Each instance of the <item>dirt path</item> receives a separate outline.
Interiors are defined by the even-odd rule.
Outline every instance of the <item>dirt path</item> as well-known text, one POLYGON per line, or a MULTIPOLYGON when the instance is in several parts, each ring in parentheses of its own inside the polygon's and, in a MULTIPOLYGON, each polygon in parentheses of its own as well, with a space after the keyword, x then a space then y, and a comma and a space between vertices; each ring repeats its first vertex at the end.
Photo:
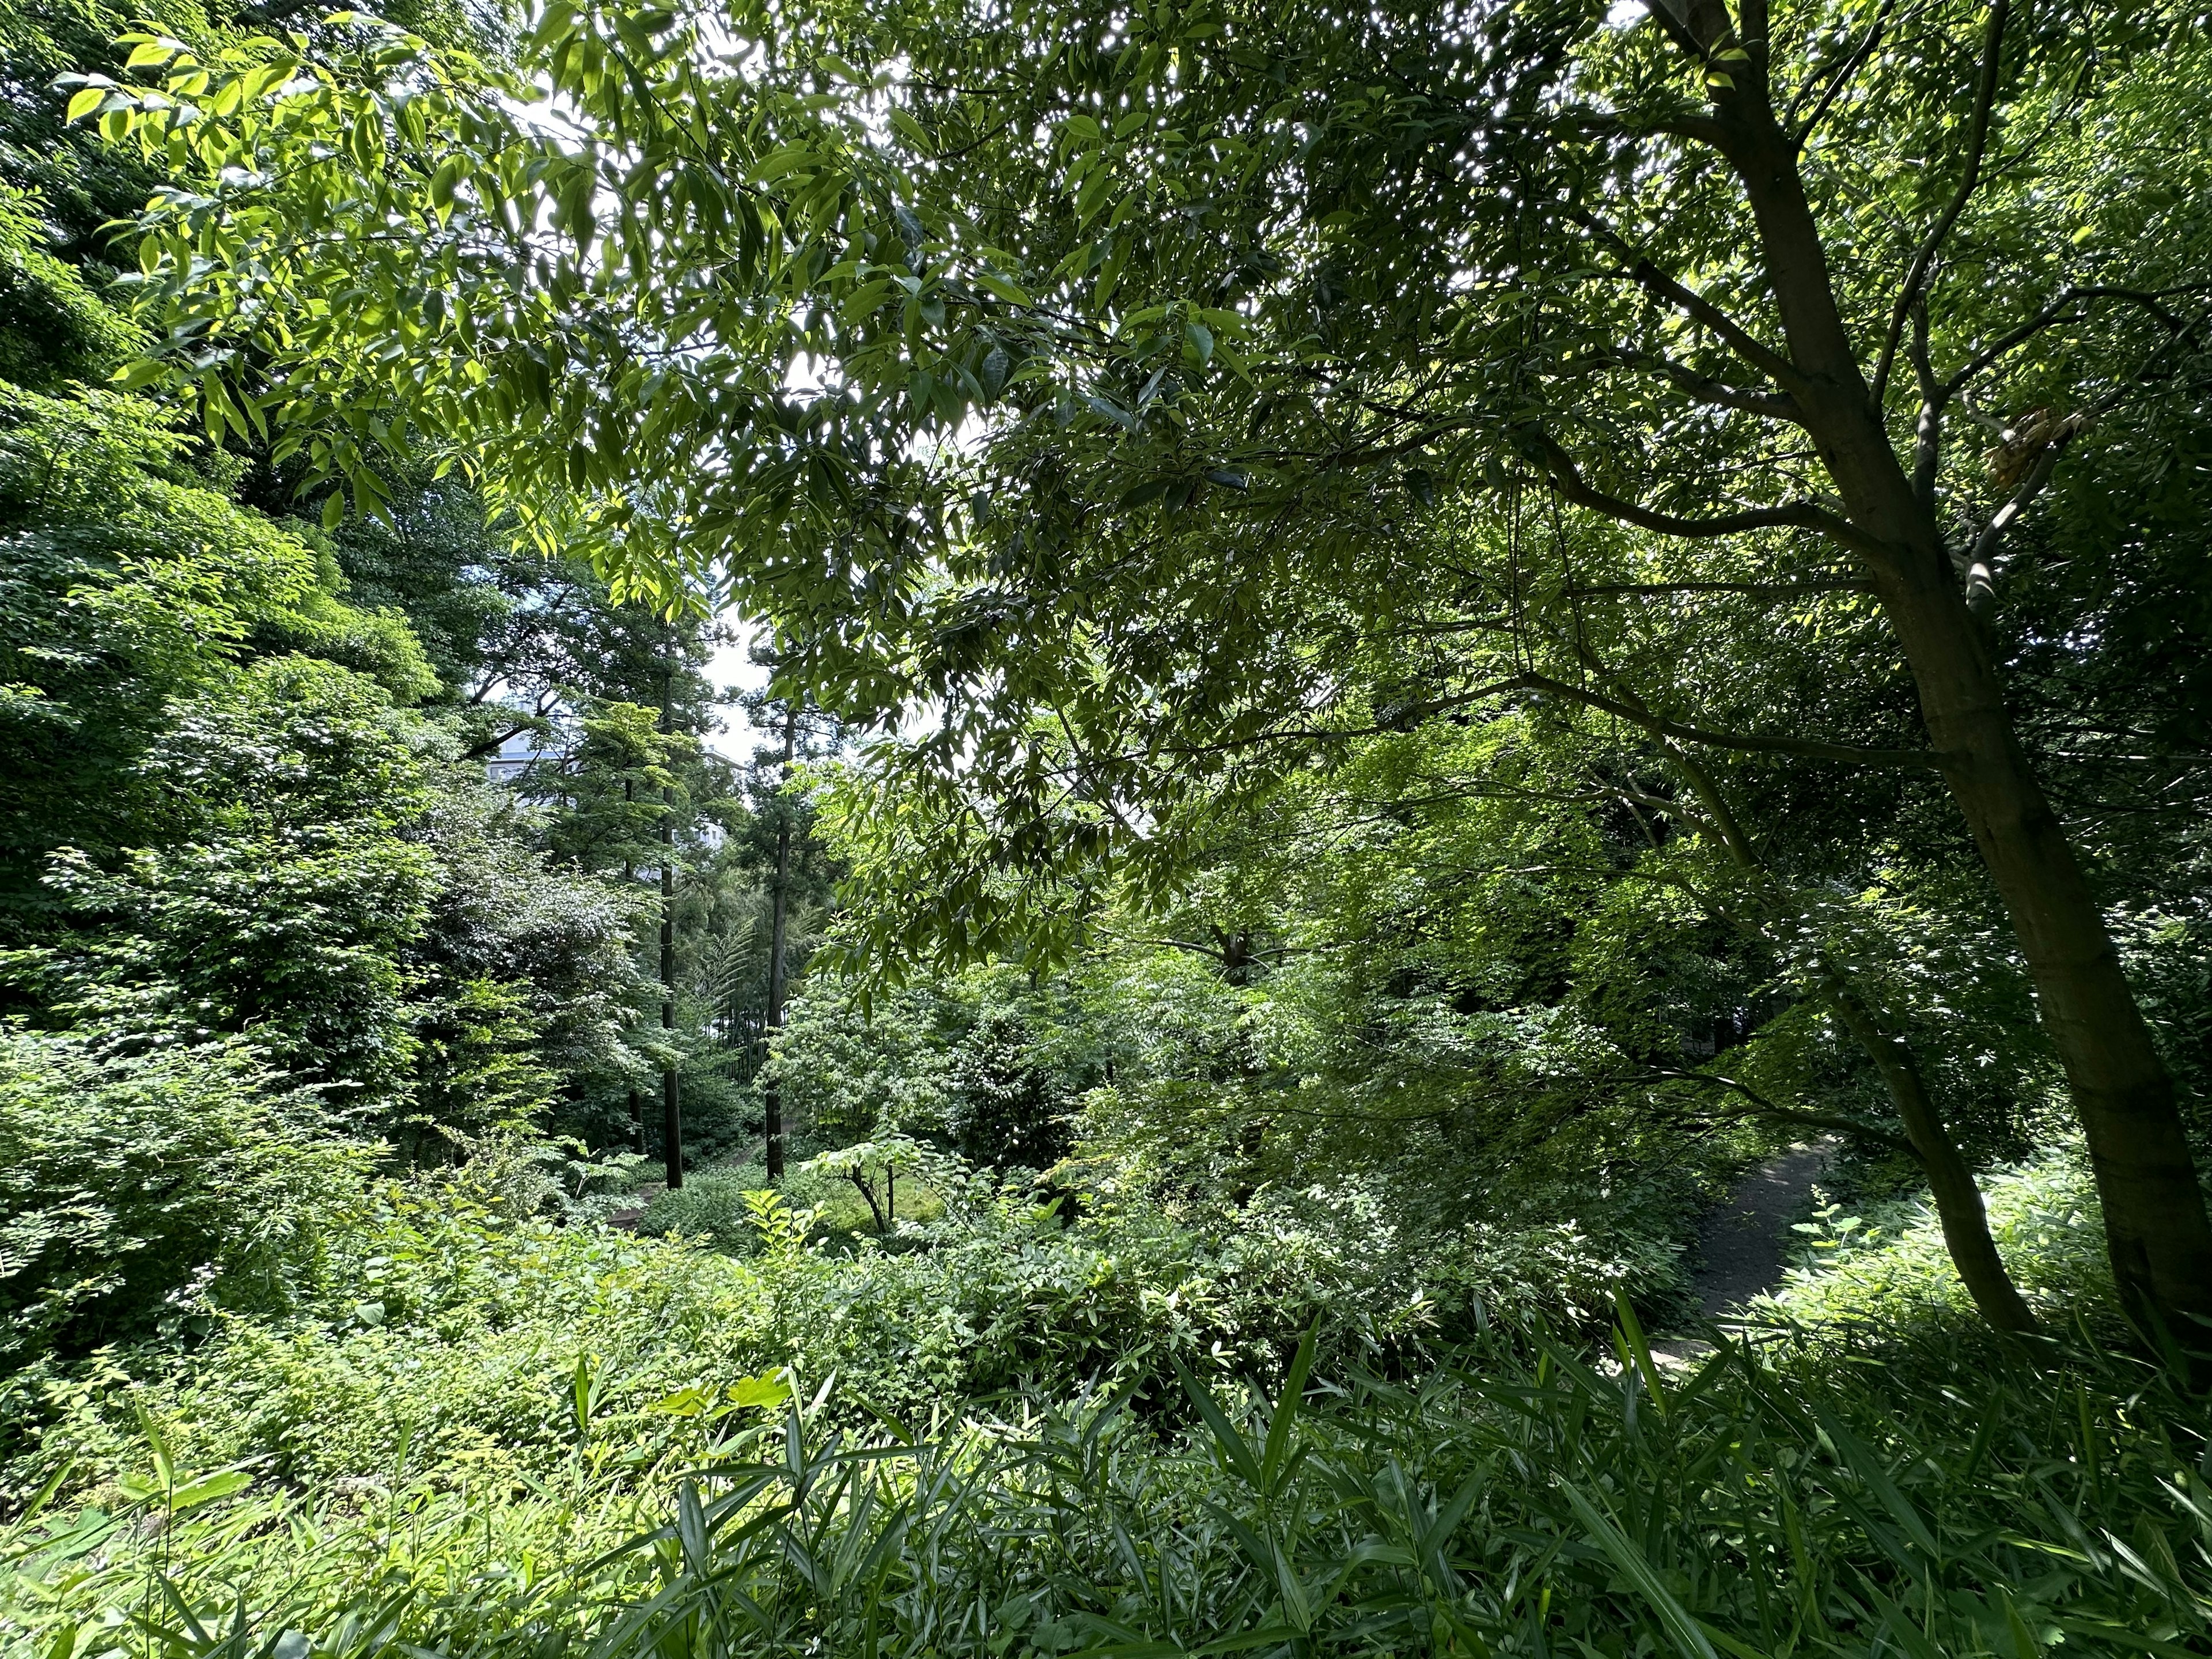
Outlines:
MULTIPOLYGON (((1691 1283, 1698 1302, 1697 1321, 1718 1321, 1781 1282, 1788 1260, 1790 1226, 1812 1188, 1830 1166, 1833 1148, 1829 1143, 1802 1144, 1745 1172, 1725 1200, 1706 1212, 1699 1224, 1699 1267, 1691 1283)), ((1675 1335, 1653 1343, 1654 1353, 1684 1360, 1711 1351, 1709 1345, 1695 1338, 1675 1335)))

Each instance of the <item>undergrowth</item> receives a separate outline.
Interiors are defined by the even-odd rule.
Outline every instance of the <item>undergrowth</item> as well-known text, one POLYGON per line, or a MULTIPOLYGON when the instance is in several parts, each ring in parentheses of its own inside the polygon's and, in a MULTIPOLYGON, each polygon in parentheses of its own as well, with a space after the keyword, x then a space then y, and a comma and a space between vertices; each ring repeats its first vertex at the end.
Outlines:
MULTIPOLYGON (((1607 1366, 1549 1336, 1497 1328, 1414 1380, 1308 1370, 1309 1343, 1275 1397, 1185 1381, 1179 1410, 1143 1413, 1113 1397, 1054 1408, 1015 1400, 934 1426, 884 1422, 865 1434, 835 1426, 834 1391, 787 1401, 772 1378, 707 1389, 678 1407, 699 1438, 642 1472, 623 1416, 601 1417, 588 1370, 575 1378, 564 1463, 532 1481, 455 1488, 404 1477, 307 1496, 279 1491, 198 1504, 170 1518, 157 1486, 132 1516, 86 1515, 15 1529, 13 1631, 48 1655, 690 1655, 1423 1654, 1939 1655, 2203 1651, 2212 1633, 2212 1486, 2203 1402, 2111 1353, 1962 1352, 1957 1343, 1833 1351, 1728 1343, 1686 1382, 1657 1378, 1630 1318, 1607 1366)), ((195 1480, 171 1469, 167 1491, 191 1503, 195 1480)))
MULTIPOLYGON (((1926 1198, 1881 1204, 1853 1215, 1837 1204, 1800 1230, 1807 1249, 1767 1305, 1769 1316, 1814 1333, 1911 1328, 1930 1333, 1974 1319, 1972 1304, 1951 1261, 1939 1221, 1926 1198)), ((2102 1217, 2085 1154, 2078 1143, 2047 1147, 2031 1160, 1984 1180, 1983 1193, 1991 1234, 2021 1292, 2043 1317, 2064 1323, 2086 1316, 2100 1326, 2100 1340, 2124 1340, 2124 1332, 2111 1312, 2110 1272, 2105 1256, 2102 1217)))
POLYGON ((826 1248, 807 1217, 762 1194, 747 1203, 752 1255, 511 1216, 460 1188, 386 1190, 369 1224, 332 1240, 320 1285, 289 1318, 228 1316, 195 1349, 108 1355, 15 1401, 42 1414, 38 1456, 20 1460, 0 1565, 0 1645, 51 1659, 631 1656, 1376 1655, 2008 1656, 2212 1652, 2212 1474, 2206 1401, 2107 1340, 2077 1168, 2057 1153, 1992 1184, 1998 1234, 2054 1317, 2051 1339, 2008 1345, 1956 1316, 1919 1219, 1834 1229, 1769 1309, 1770 1325, 1677 1375, 1656 1370, 1626 1296, 1595 1318, 1587 1285, 1627 1274, 1565 1236, 1479 1237, 1419 1258, 1409 1297, 1356 1196, 1253 1204, 1242 1237, 1205 1238, 1151 1212, 1064 1218, 985 1180, 957 1191, 911 1250, 826 1248))

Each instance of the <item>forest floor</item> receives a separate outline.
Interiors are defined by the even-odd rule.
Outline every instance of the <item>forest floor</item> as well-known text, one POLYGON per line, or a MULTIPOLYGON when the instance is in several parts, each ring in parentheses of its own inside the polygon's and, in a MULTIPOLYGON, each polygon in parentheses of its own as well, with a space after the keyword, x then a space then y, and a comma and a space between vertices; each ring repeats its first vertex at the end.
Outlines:
MULTIPOLYGON (((1798 1218, 1812 1189, 1832 1163, 1833 1146, 1820 1142, 1799 1145, 1745 1171, 1726 1198, 1707 1212, 1699 1223, 1698 1265, 1690 1285, 1698 1300, 1694 1322, 1718 1322, 1782 1282, 1788 1261, 1791 1224, 1798 1218)), ((1673 1335, 1652 1343, 1655 1357, 1686 1362, 1711 1351, 1711 1345, 1693 1336, 1673 1335)))

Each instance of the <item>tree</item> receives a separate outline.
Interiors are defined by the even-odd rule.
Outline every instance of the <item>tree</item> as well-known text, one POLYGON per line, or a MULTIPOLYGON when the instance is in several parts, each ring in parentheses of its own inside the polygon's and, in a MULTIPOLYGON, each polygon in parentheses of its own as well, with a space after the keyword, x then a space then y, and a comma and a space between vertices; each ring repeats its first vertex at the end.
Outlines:
MULTIPOLYGON (((772 1049, 782 1030, 790 974, 790 928, 795 877, 800 888, 813 888, 815 899, 827 898, 819 852, 809 835, 811 814, 795 790, 793 768, 802 761, 818 761, 832 751, 839 738, 835 723, 798 700, 773 700, 763 693, 747 701, 748 714, 756 726, 780 732, 780 744, 757 750, 754 760, 755 827, 768 842, 753 853, 768 868, 770 920, 762 1042, 772 1049), (803 868, 794 870, 794 851, 803 868)), ((773 1069, 765 1075, 763 1087, 764 1164, 771 1180, 783 1176, 786 1151, 781 1078, 773 1069)))
POLYGON ((319 1109, 326 1135, 361 1123, 414 1157, 449 1158, 476 1136, 536 1122, 559 1084, 607 1070, 618 1049, 609 1013, 628 988, 617 897, 600 884, 545 868, 533 817, 457 768, 444 733, 410 708, 442 690, 420 643, 399 614, 354 603, 316 531, 260 514, 238 497, 246 463, 198 441, 143 395, 82 387, 127 356, 132 330, 95 290, 100 271, 50 252, 43 201, 0 207, 11 308, 0 319, 0 643, 9 662, 0 715, 7 833, 0 846, 0 929, 10 1016, 65 1034, 25 1052, 64 1055, 90 1040, 114 1063, 215 1042, 288 1080, 292 1107, 319 1109))
POLYGON ((1700 756, 1781 756, 1940 777, 2016 936, 2095 1162, 2115 1274, 2132 1307, 2172 1323, 2212 1313, 2212 1240, 2178 1109, 2081 864, 2005 698, 2002 558, 2057 478, 2118 433, 2152 434, 2195 396, 2203 341, 2202 244, 2189 219, 2205 48, 2179 12, 2026 20, 1960 1, 1917 13, 1662 0, 1644 27, 1539 1, 1335 14, 1194 8, 1126 19, 919 6, 788 37, 747 9, 726 22, 763 51, 707 61, 692 15, 549 9, 521 61, 575 105, 582 140, 534 134, 486 76, 391 34, 349 36, 295 93, 290 57, 228 70, 149 46, 173 99, 240 95, 234 113, 180 127, 168 106, 94 83, 83 106, 247 185, 175 191, 149 218, 151 268, 178 362, 218 427, 270 416, 372 504, 382 486, 329 409, 368 409, 459 448, 541 535, 576 528, 629 586, 671 593, 681 571, 709 572, 790 634, 793 674, 861 719, 927 696, 945 713, 943 738, 910 750, 945 812, 988 797, 990 833, 900 831, 945 875, 929 915, 959 933, 1107 856, 1133 855, 1170 879, 1176 846, 1146 826, 1206 775, 1264 774, 1342 736, 1330 648, 1410 624, 1526 632, 1526 535, 1553 504, 1615 524, 1626 580, 1565 572, 1574 616, 1668 593, 1832 605, 1848 621, 1834 671, 1863 685, 1893 735, 1796 736, 1717 721, 1672 675, 1633 681, 1569 629, 1563 655, 1474 683, 1417 678, 1395 714, 1551 698, 1639 728, 1677 769, 1700 756), (1994 468, 1946 438, 1960 411, 1996 422, 1994 468), (928 444, 979 410, 991 411, 963 452, 928 444), (1488 532, 1480 569, 1450 539, 1472 517, 1488 532), (1917 721, 1877 694, 1909 684, 1917 721), (1442 586, 1459 615, 1420 614, 1442 586))

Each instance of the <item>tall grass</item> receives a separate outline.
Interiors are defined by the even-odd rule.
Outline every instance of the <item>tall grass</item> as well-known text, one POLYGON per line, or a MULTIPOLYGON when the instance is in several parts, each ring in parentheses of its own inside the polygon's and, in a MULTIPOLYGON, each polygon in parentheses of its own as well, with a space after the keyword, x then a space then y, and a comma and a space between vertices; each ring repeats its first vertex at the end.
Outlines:
POLYGON ((708 1395, 726 1432, 690 1466, 633 1473, 592 1420, 587 1379, 580 1380, 571 1478, 499 1492, 368 1491, 313 1506, 285 1498, 210 1501, 157 1531, 131 1522, 88 1551, 56 1521, 17 1528, 3 1633, 52 1659, 114 1652, 303 1659, 309 1655, 965 1656, 1231 1654, 1636 1656, 2174 1654, 2212 1652, 2212 1483, 2206 1407, 2154 1368, 2092 1348, 1726 1342, 1688 1376, 1660 1377, 1626 1314, 1605 1363, 1542 1334, 1495 1330, 1419 1380, 1310 1374, 1308 1346, 1278 1391, 1218 1395, 1189 1377, 1166 1403, 1096 1399, 1060 1410, 1015 1400, 957 1423, 834 1431, 828 1393, 769 1410, 708 1395))

